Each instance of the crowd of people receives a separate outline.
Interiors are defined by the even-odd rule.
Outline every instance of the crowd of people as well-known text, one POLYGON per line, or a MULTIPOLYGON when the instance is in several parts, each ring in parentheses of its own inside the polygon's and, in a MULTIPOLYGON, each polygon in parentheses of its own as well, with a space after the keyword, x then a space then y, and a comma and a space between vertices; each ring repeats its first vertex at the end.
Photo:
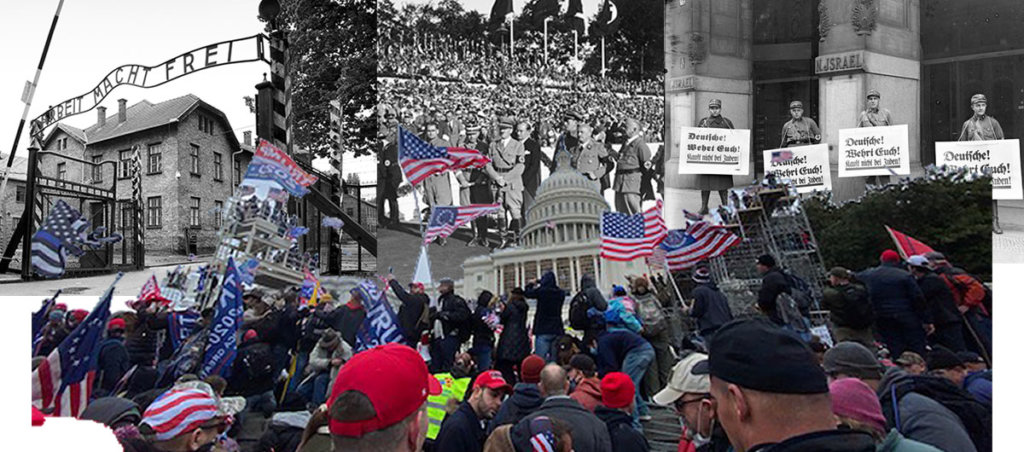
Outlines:
MULTIPOLYGON (((157 301, 130 303, 131 311, 114 313, 99 353, 93 400, 82 417, 107 423, 127 450, 248 450, 271 451, 381 450, 492 451, 580 450, 621 452, 651 450, 644 434, 653 404, 672 408, 682 422, 679 450, 695 450, 991 451, 991 298, 986 287, 937 252, 906 259, 887 249, 877 267, 855 273, 840 267, 832 268, 822 304, 831 315, 831 339, 803 336, 789 313, 793 307, 806 322, 800 291, 793 277, 766 254, 756 261, 763 280, 758 292, 756 317, 734 319, 728 296, 718 287, 706 262, 689 272, 682 298, 664 277, 635 276, 606 290, 585 274, 577 294, 561 289, 551 271, 504 295, 483 291, 471 302, 458 295, 453 280, 442 279, 434 302, 421 282, 404 285, 388 274, 386 288, 395 298, 401 341, 355 353, 366 315, 362 291, 353 290, 344 304, 335 293, 314 306, 302 305, 295 290, 278 293, 246 292, 237 354, 228 377, 200 377, 176 358, 212 320, 212 308, 199 313, 192 334, 181 341, 173 317, 181 315, 157 301), (682 341, 672 334, 674 312, 688 317, 682 341), (254 419, 263 421, 256 437, 239 433, 254 419), (177 416, 191 404, 207 406, 196 416, 177 416)), ((54 305, 33 349, 36 366, 89 313, 54 305)))

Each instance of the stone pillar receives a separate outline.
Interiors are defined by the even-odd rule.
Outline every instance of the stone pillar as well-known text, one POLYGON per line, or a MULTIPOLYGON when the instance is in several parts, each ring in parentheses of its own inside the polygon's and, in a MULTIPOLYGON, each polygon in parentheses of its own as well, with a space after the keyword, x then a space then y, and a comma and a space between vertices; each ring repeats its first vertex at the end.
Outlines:
POLYGON ((860 112, 866 108, 866 93, 873 88, 880 92, 880 107, 890 110, 895 124, 907 124, 912 175, 922 175, 920 140, 920 93, 921 89, 920 48, 920 0, 820 0, 819 7, 821 43, 815 65, 815 74, 819 77, 820 113, 819 123, 823 134, 822 142, 829 144, 834 198, 838 201, 855 198, 863 194, 865 177, 838 179, 838 136, 841 129, 857 127, 860 112))
MULTIPOLYGON (((697 0, 679 1, 673 0, 665 4, 666 91, 666 129, 665 142, 667 158, 665 166, 666 191, 665 196, 665 215, 668 228, 682 228, 685 224, 681 209, 696 210, 700 205, 699 191, 696 190, 696 175, 678 175, 680 156, 679 128, 694 125, 708 113, 707 105, 710 99, 722 99, 722 115, 730 119, 737 129, 752 129, 752 51, 753 19, 752 0, 697 0)), ((753 175, 735 178, 735 183, 749 183, 753 175)))

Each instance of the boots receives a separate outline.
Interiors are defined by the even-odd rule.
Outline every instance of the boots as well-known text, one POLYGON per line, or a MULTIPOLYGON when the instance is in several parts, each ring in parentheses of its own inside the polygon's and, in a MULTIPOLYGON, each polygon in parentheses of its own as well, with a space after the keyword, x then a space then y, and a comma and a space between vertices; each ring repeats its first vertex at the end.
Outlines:
POLYGON ((512 219, 511 222, 509 236, 510 234, 511 242, 512 246, 517 247, 521 247, 520 239, 521 219, 512 219))
POLYGON ((992 217, 993 215, 993 233, 998 235, 999 234, 1003 234, 1003 231, 1000 226, 999 221, 997 201, 993 200, 992 217))

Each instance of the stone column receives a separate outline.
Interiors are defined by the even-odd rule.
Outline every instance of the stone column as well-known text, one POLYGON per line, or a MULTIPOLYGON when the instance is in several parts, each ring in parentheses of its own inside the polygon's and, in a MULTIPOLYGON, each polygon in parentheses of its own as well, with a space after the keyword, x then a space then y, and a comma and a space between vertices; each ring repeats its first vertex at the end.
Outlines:
POLYGON ((829 143, 834 197, 838 201, 855 198, 864 193, 865 177, 838 179, 838 136, 841 129, 857 127, 860 112, 866 108, 866 93, 873 88, 880 92, 880 107, 890 110, 895 124, 907 124, 912 176, 922 174, 920 140, 920 58, 920 0, 820 0, 819 7, 821 42, 814 72, 819 76, 820 112, 819 124, 823 132, 822 143, 829 143))
MULTIPOLYGON (((752 0, 697 0, 679 1, 673 0, 665 4, 666 92, 666 149, 665 178, 666 182, 665 205, 666 222, 669 228, 682 228, 685 224, 681 209, 697 210, 700 205, 699 192, 696 188, 696 175, 678 175, 680 156, 679 127, 695 126, 700 119, 708 114, 707 106, 710 99, 722 99, 722 115, 730 119, 737 129, 752 129, 752 51, 753 19, 752 0)), ((736 183, 748 183, 753 175, 734 178, 736 183)))

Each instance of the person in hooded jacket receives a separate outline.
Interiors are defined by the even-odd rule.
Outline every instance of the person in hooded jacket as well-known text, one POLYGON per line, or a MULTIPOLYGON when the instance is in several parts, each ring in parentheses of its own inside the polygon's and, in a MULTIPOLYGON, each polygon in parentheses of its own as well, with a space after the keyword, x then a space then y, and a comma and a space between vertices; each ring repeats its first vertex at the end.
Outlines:
POLYGON ((522 289, 517 287, 512 289, 507 302, 501 304, 499 318, 503 329, 500 335, 495 353, 495 369, 501 372, 506 381, 513 385, 517 382, 516 369, 521 361, 530 354, 530 341, 526 326, 528 307, 522 289))
POLYGON ((167 319, 168 313, 164 310, 159 308, 158 303, 150 301, 136 304, 135 321, 132 328, 128 328, 125 342, 131 361, 131 365, 154 366, 159 330, 166 330, 169 324, 167 319))
POLYGON ((568 376, 572 387, 569 396, 589 411, 594 412, 596 408, 601 402, 602 393, 601 390, 601 380, 597 377, 596 364, 590 356, 585 354, 576 354, 570 359, 568 372, 568 376))
POLYGON ((646 452, 650 450, 650 446, 642 433, 633 428, 631 415, 636 389, 629 376, 620 372, 610 372, 601 381, 602 405, 597 406, 593 413, 606 424, 611 442, 611 452, 646 452))
POLYGON ((720 327, 733 319, 727 298, 719 289, 712 279, 709 269, 705 266, 700 266, 693 272, 692 279, 697 285, 691 292, 694 299, 694 303, 689 313, 697 322, 699 336, 707 340, 720 327))
POLYGON ((107 338, 101 343, 97 363, 99 374, 98 385, 95 392, 97 396, 110 395, 118 383, 131 366, 127 349, 124 344, 125 321, 120 318, 115 318, 108 321, 107 332, 107 338))
POLYGON ((440 294, 437 300, 441 310, 432 314, 432 320, 440 319, 444 337, 434 339, 431 350, 432 360, 430 364, 432 372, 439 373, 450 371, 454 363, 456 353, 463 342, 469 339, 471 324, 472 312, 466 300, 460 296, 454 293, 454 281, 448 278, 444 278, 440 282, 438 289, 440 294))
POLYGON ((416 282, 410 282, 408 292, 397 281, 392 274, 388 274, 388 284, 402 303, 397 314, 398 320, 405 340, 405 344, 415 348, 420 341, 420 332, 418 328, 423 312, 429 306, 429 298, 422 283, 416 282))
POLYGON ((791 289, 788 281, 785 275, 779 267, 777 267, 775 258, 768 254, 757 257, 756 266, 758 273, 762 275, 762 283, 758 292, 757 305, 758 309, 774 322, 780 325, 783 323, 781 313, 777 312, 777 299, 780 293, 791 293, 791 289))
POLYGON ((494 296, 492 292, 485 290, 479 294, 473 313, 471 320, 473 337, 469 353, 477 364, 477 371, 483 371, 491 369, 492 363, 492 354, 494 347, 494 331, 489 323, 493 319, 491 305, 494 300, 494 296))
MULTIPOLYGON (((653 321, 643 325, 642 336, 651 344, 655 352, 655 358, 651 361, 643 379, 643 387, 637 387, 637 391, 648 397, 658 392, 668 381, 674 361, 670 345, 671 340, 669 320, 662 310, 661 321, 656 324, 652 325, 653 321)), ((630 280, 631 296, 636 302, 638 312, 645 312, 641 309, 645 306, 657 313, 662 309, 660 302, 650 288, 649 280, 645 277, 635 277, 630 280)), ((645 415, 643 420, 649 420, 649 416, 645 415)), ((646 320, 642 319, 642 323, 646 320)))
POLYGON ((353 353, 351 347, 340 339, 340 335, 332 329, 328 329, 323 334, 317 345, 310 354, 308 363, 304 373, 304 383, 299 386, 299 392, 304 394, 314 406, 318 406, 326 402, 329 388, 333 386, 334 379, 341 366, 352 357, 353 353))
POLYGON ((232 370, 229 380, 229 393, 244 396, 246 400, 246 411, 258 411, 263 413, 264 417, 270 417, 276 407, 276 401, 273 395, 276 376, 273 371, 273 355, 268 344, 259 340, 257 333, 253 330, 247 330, 243 336, 242 343, 232 364, 232 370))
MULTIPOLYGON (((604 295, 597 286, 594 277, 589 274, 585 274, 581 277, 580 284, 580 292, 587 297, 591 308, 598 313, 602 313, 608 309, 608 303, 604 295)), ((599 321, 591 321, 589 327, 585 329, 582 341, 583 344, 588 344, 595 340, 598 335, 604 330, 604 323, 599 321)))
POLYGON ((885 417, 879 400, 874 392, 868 385, 856 378, 843 378, 830 382, 829 389, 832 399, 832 409, 839 425, 857 431, 870 433, 876 442, 877 452, 942 452, 933 446, 906 438, 896 429, 887 430, 885 417))
POLYGON ((352 348, 356 348, 356 333, 366 317, 367 313, 365 308, 359 290, 353 289, 350 293, 350 299, 345 305, 337 307, 332 312, 330 322, 331 328, 340 333, 343 340, 352 348))
POLYGON ((562 309, 567 293, 563 289, 559 288, 553 271, 548 270, 543 275, 539 283, 532 281, 528 283, 524 291, 525 297, 537 300, 533 326, 535 341, 535 352, 549 362, 555 359, 552 347, 556 338, 564 333, 564 327, 562 317, 562 309))
POLYGON ((40 333, 40 339, 34 351, 33 356, 48 356, 67 336, 70 332, 67 328, 64 321, 65 313, 64 311, 55 310, 50 312, 48 323, 44 325, 40 333))
POLYGON ((885 250, 880 257, 880 265, 857 274, 857 279, 863 282, 867 285, 876 316, 875 325, 888 348, 891 356, 898 356, 908 350, 921 354, 925 354, 926 340, 926 333, 934 330, 931 313, 928 309, 925 298, 915 279, 904 269, 900 267, 900 256, 894 250, 885 250))
POLYGON ((963 351, 967 349, 964 339, 961 317, 959 313, 953 293, 941 277, 931 270, 927 259, 920 255, 908 258, 908 266, 911 273, 917 281, 926 301, 931 314, 934 330, 928 338, 932 346, 941 345, 955 352, 963 351))
POLYGON ((539 388, 540 376, 541 371, 545 365, 544 359, 537 355, 529 355, 522 362, 520 366, 521 372, 521 381, 513 386, 513 393, 503 401, 494 418, 489 421, 486 434, 490 435, 497 427, 508 424, 516 424, 522 419, 538 409, 544 400, 539 388))

